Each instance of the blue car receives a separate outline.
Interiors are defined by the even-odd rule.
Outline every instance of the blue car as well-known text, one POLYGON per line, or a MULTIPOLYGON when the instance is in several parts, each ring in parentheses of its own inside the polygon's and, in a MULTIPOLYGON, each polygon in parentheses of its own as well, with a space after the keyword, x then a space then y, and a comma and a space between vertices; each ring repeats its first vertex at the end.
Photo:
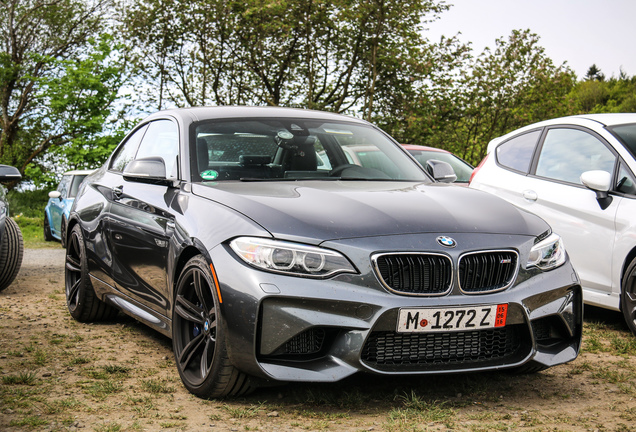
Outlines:
POLYGON ((44 237, 46 241, 59 240, 65 247, 65 228, 69 213, 80 186, 85 177, 92 173, 94 170, 76 170, 65 173, 56 190, 49 193, 49 199, 45 208, 44 223, 44 237))

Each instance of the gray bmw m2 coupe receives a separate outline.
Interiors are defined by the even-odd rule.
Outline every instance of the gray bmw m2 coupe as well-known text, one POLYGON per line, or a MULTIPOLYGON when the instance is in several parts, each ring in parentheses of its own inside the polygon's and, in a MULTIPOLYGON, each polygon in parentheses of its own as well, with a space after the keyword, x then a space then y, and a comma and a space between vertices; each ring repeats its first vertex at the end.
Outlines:
POLYGON ((504 369, 536 371, 575 359, 581 346, 582 318, 581 287, 559 236, 543 220, 486 193, 450 185, 455 176, 447 164, 434 160, 426 170, 386 133, 362 120, 329 113, 294 109, 255 107, 185 108, 155 113, 134 127, 104 165, 83 182, 67 223, 66 298, 70 315, 82 322, 110 319, 120 310, 171 338, 177 367, 186 389, 201 397, 237 396, 268 382, 334 382, 359 372, 386 375, 450 373, 504 369), (358 147, 369 154, 358 165, 347 162, 347 151, 358 147))

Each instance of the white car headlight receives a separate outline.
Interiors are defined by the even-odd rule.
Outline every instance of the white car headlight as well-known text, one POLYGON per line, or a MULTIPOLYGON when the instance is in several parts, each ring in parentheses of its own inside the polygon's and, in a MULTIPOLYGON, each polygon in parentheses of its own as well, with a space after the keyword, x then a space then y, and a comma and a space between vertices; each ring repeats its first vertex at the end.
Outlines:
POLYGON ((340 273, 356 273, 355 269, 345 257, 337 252, 317 247, 281 241, 250 237, 241 237, 231 241, 230 246, 235 253, 248 264, 263 270, 305 277, 325 278, 340 273))
POLYGON ((528 257, 527 268, 533 267, 537 267, 543 270, 548 270, 556 268, 565 263, 566 259, 566 252, 561 237, 554 233, 551 233, 550 235, 533 246, 528 257))

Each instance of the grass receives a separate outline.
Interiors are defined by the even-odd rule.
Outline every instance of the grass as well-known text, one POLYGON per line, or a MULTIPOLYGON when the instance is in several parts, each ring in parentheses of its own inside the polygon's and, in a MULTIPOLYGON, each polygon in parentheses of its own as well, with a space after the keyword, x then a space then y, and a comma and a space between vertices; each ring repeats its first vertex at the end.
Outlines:
POLYGON ((7 197, 9 202, 10 214, 19 226, 23 237, 25 248, 60 248, 61 244, 56 241, 48 242, 44 240, 43 228, 44 218, 44 209, 48 201, 48 194, 49 190, 39 190, 18 192, 14 190, 8 192, 7 197))
POLYGON ((35 373, 29 372, 21 372, 15 375, 6 375, 2 376, 2 383, 6 385, 26 385, 30 386, 35 385, 36 381, 36 377, 35 373))
MULTIPOLYGON (((265 389, 251 397, 224 402, 199 400, 186 393, 180 384, 174 385, 178 377, 172 361, 157 357, 153 367, 171 370, 167 378, 155 378, 156 369, 141 368, 133 358, 121 362, 115 355, 101 354, 102 345, 85 344, 93 350, 85 350, 81 342, 95 340, 97 331, 85 334, 92 327, 66 319, 62 325, 69 327, 68 334, 60 327, 44 329, 19 343, 0 345, 0 400, 6 425, 27 430, 64 430, 84 415, 100 411, 101 419, 86 429, 101 432, 116 432, 122 430, 185 430, 193 424, 185 412, 167 413, 166 407, 174 408, 175 398, 185 405, 194 404, 206 412, 207 419, 219 428, 228 424, 236 430, 266 430, 273 428, 297 427, 303 430, 338 430, 339 424, 360 422, 359 430, 402 432, 454 429, 465 431, 513 430, 522 428, 535 431, 566 430, 578 418, 567 412, 549 417, 538 411, 544 399, 548 405, 570 404, 609 390, 602 402, 602 409, 608 410, 605 400, 624 395, 630 399, 636 396, 636 369, 632 360, 636 355, 636 338, 627 331, 620 315, 601 312, 586 308, 585 336, 582 353, 593 354, 589 360, 580 359, 567 366, 568 374, 551 380, 558 368, 533 376, 512 377, 504 374, 485 374, 455 377, 402 380, 379 380, 371 386, 361 380, 348 384, 290 386, 270 391, 265 389), (579 390, 562 389, 565 378, 582 378, 587 384, 579 390), (43 368, 59 371, 50 378, 31 371, 43 368), (593 360, 600 355, 609 358, 601 363, 593 360), (270 411, 281 412, 280 416, 267 416, 270 411), (98 366, 98 360, 113 362, 98 366), (526 391, 520 395, 516 385, 526 391)), ((10 193, 11 213, 22 229, 26 248, 59 248, 59 242, 43 242, 42 223, 47 190, 21 193, 10 193)), ((636 419, 636 408, 626 404, 611 417, 615 422, 611 430, 636 430, 631 425, 636 419)), ((136 342, 141 355, 151 355, 157 347, 156 337, 143 337, 136 342)), ((117 332, 127 339, 140 334, 139 326, 127 325, 117 332)), ((0 320, 0 339, 9 340, 8 333, 14 329, 0 320)), ((64 307, 64 294, 57 291, 57 297, 49 292, 48 299, 64 307)), ((603 428, 593 416, 584 426, 588 429, 603 428)), ((15 314, 7 307, 0 310, 0 316, 15 314)), ((104 338, 104 346, 118 341, 104 338)))

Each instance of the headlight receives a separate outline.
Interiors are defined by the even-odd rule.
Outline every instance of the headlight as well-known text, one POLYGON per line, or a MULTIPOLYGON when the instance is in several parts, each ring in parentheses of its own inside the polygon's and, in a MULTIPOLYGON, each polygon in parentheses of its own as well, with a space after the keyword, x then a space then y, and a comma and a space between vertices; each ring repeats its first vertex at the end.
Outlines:
POLYGON ((554 233, 549 235, 549 236, 533 246, 528 257, 527 268, 535 266, 543 270, 548 270, 556 268, 565 263, 566 259, 566 252, 561 237, 554 233))
POLYGON ((317 247, 281 241, 248 237, 242 237, 230 241, 230 247, 239 257, 249 264, 263 270, 305 277, 325 278, 340 273, 356 273, 355 269, 344 256, 334 251, 317 247))

